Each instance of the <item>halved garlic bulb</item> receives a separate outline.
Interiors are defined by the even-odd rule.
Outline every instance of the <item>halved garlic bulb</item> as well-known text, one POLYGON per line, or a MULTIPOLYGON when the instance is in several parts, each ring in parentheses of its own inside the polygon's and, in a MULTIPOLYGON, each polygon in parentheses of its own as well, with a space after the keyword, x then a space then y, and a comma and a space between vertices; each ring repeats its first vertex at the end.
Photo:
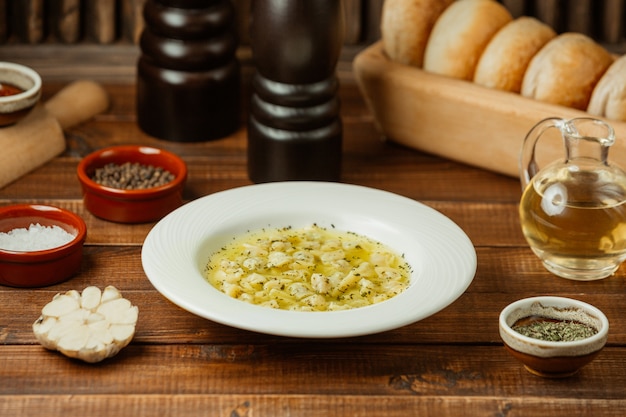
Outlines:
POLYGON ((138 317, 138 308, 122 296, 119 290, 112 286, 108 286, 102 291, 94 286, 88 286, 80 293, 74 290, 56 294, 50 302, 43 307, 41 316, 33 324, 33 331, 39 343, 47 349, 56 350, 69 357, 77 358, 90 363, 98 362, 115 355, 123 348, 128 345, 133 338, 138 317))

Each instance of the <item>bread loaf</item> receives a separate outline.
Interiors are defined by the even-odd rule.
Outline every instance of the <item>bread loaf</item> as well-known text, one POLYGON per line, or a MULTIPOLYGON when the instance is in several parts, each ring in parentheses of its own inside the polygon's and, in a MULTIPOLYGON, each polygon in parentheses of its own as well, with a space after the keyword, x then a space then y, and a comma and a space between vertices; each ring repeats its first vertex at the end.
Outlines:
POLYGON ((593 115, 620 121, 626 121, 626 54, 613 62, 593 90, 587 112, 593 115))
POLYGON ((525 74, 522 84, 521 94, 527 97, 554 104, 570 107, 581 110, 587 109, 593 89, 613 61, 613 57, 607 50, 587 36, 579 33, 564 33, 549 41, 532 59, 525 74))
POLYGON ((436 21, 440 15, 454 0, 386 0, 383 4, 381 22, 381 33, 384 51, 390 59, 396 62, 421 68, 423 63, 423 57, 428 38, 436 21))
POLYGON ((496 32, 513 19, 508 10, 502 5, 494 0, 458 0, 445 9, 434 26, 426 46, 424 57, 423 69, 430 72, 461 79, 472 81, 477 63, 486 46, 496 32))
POLYGON ((523 78, 530 61, 545 44, 556 36, 556 32, 549 26, 532 17, 522 16, 508 23, 497 32, 488 44, 478 62, 474 76, 474 83, 487 87, 516 93, 520 93, 523 78))

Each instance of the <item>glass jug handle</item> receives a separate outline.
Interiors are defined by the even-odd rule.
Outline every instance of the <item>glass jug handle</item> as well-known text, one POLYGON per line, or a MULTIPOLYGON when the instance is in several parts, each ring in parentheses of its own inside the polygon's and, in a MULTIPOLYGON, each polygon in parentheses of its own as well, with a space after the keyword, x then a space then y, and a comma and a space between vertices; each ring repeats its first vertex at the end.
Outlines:
POLYGON ((535 156, 535 151, 537 142, 542 135, 550 128, 556 128, 561 129, 566 120, 559 118, 553 117, 542 120, 538 123, 529 131, 524 140, 521 151, 519 164, 521 185, 523 190, 526 188, 530 181, 537 173, 540 169, 537 164, 535 156))

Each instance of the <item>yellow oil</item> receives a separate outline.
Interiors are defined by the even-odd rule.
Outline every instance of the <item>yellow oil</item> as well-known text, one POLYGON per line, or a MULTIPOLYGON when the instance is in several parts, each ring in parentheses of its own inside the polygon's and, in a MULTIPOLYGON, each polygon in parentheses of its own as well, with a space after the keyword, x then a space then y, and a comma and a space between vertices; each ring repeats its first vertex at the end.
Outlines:
POLYGON ((577 171, 563 167, 558 170, 549 172, 534 178, 523 194, 520 205, 520 214, 522 230, 531 248, 543 261, 547 268, 558 275, 582 280, 603 278, 613 273, 626 257, 626 184, 623 180, 612 175, 600 175, 593 172, 577 171))

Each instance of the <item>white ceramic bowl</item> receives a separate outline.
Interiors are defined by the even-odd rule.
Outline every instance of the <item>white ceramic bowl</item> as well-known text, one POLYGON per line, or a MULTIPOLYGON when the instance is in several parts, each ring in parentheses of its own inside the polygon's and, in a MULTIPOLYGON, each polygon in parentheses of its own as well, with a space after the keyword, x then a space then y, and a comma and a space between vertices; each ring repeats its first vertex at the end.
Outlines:
POLYGON ((18 94, 4 96, 0 96, 0 127, 10 125, 16 123, 30 112, 40 99, 41 95, 42 80, 37 72, 30 68, 22 65, 8 62, 0 62, 0 84, 6 83, 17 87, 23 91, 18 94))
POLYGON ((499 319, 499 325, 500 335, 508 351, 517 359, 524 364, 525 368, 534 374, 547 377, 564 377, 571 376, 584 366, 591 362, 603 348, 607 341, 609 326, 608 318, 596 307, 578 300, 563 297, 541 296, 518 300, 502 310, 499 319), (533 316, 538 316, 558 320, 576 321, 593 327, 598 331, 594 335, 581 340, 569 341, 546 341, 526 336, 511 328, 518 320, 533 316))
POLYGON ((147 276, 158 291, 175 304, 199 316, 238 328, 282 336, 320 338, 357 336, 389 330, 412 323, 434 314, 446 307, 459 297, 471 283, 476 269, 476 253, 470 240, 460 228, 444 215, 414 200, 387 192, 354 185, 326 182, 301 182, 295 181, 259 184, 222 191, 189 202, 160 220, 147 236, 142 249, 142 263, 147 276), (311 224, 366 236, 382 243, 402 254, 411 267, 411 284, 404 292, 386 301, 369 306, 342 311, 306 312, 280 310, 250 304, 230 297, 209 284, 204 275, 209 256, 235 237, 247 232, 269 227, 303 227, 311 224))

